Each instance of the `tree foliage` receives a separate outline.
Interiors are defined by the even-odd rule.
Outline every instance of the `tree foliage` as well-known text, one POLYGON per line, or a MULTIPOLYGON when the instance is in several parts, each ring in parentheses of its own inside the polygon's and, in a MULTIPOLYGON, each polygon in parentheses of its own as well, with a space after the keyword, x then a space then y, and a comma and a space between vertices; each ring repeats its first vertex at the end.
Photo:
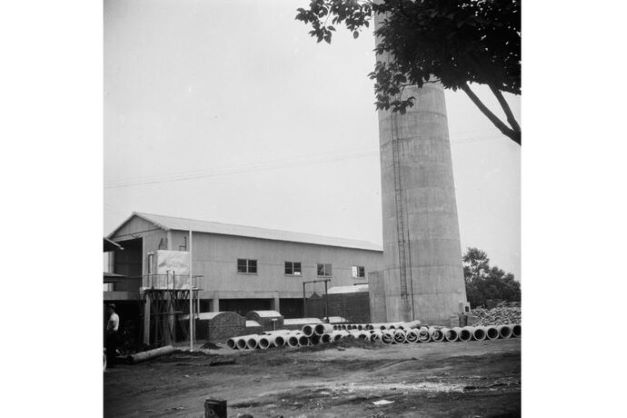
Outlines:
POLYGON ((517 143, 521 143, 520 127, 502 93, 506 92, 517 95, 521 94, 521 71, 520 0, 387 0, 383 1, 333 0, 311 0, 309 9, 298 8, 296 19, 312 26, 309 35, 330 44, 337 25, 343 24, 357 39, 360 29, 369 27, 374 14, 381 14, 382 20, 375 33, 379 39, 375 49, 377 54, 389 54, 391 60, 378 60, 374 70, 368 76, 375 81, 376 108, 403 113, 413 105, 414 97, 403 98, 401 94, 405 86, 414 85, 421 87, 427 82, 438 81, 446 88, 454 90, 462 89, 475 104, 501 132, 517 143), (470 89, 469 83, 486 84, 497 99, 506 116, 507 124, 499 119, 470 89))
POLYGON ((495 266, 490 268, 488 255, 485 252, 477 248, 468 248, 463 257, 463 268, 466 287, 467 297, 472 307, 486 306, 488 300, 503 301, 511 302, 514 301, 520 301, 521 295, 519 282, 515 280, 513 274, 507 273, 495 266))

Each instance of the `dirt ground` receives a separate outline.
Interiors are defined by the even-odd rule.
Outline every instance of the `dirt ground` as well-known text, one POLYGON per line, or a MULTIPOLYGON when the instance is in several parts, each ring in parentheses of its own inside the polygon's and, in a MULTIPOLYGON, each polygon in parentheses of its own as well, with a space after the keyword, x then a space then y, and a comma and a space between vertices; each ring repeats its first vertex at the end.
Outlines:
POLYGON ((120 365, 104 373, 104 417, 204 417, 204 399, 227 399, 229 417, 247 414, 257 417, 440 417, 520 417, 521 396, 520 339, 483 342, 386 345, 376 344, 330 345, 326 348, 276 349, 265 351, 243 352, 224 349, 190 353, 180 352, 148 362, 135 365, 120 365), (235 359, 235 364, 211 365, 216 360, 235 359), (391 402, 384 405, 373 404, 382 400, 391 402))

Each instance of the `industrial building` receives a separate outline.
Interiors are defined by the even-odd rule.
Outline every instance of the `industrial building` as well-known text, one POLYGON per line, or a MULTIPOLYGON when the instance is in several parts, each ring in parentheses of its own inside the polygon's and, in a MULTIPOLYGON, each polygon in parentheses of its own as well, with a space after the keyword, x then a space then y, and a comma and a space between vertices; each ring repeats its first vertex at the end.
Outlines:
POLYGON ((163 266, 155 259, 161 254, 192 254, 191 272, 177 273, 181 280, 193 274, 193 285, 198 288, 197 297, 200 312, 234 311, 242 315, 252 310, 277 310, 287 318, 303 317, 303 290, 307 298, 321 294, 325 289, 318 283, 303 287, 303 282, 328 279, 327 287, 350 286, 367 283, 368 273, 383 269, 383 253, 380 245, 367 242, 299 233, 141 213, 136 212, 106 237, 122 247, 109 252, 109 277, 116 278, 105 288, 104 299, 122 305, 141 301, 140 293, 142 288, 149 288, 166 280, 179 280, 169 275, 164 277, 163 266))

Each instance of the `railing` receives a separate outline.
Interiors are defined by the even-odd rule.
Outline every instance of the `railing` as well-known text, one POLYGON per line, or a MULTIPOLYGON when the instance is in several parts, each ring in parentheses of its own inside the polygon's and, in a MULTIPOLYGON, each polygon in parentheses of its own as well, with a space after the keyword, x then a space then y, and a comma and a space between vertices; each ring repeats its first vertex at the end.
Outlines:
POLYGON ((195 275, 191 276, 183 274, 167 273, 165 274, 148 274, 143 276, 142 281, 142 287, 152 289, 189 289, 190 279, 193 288, 199 288, 199 279, 204 276, 200 275, 195 275))

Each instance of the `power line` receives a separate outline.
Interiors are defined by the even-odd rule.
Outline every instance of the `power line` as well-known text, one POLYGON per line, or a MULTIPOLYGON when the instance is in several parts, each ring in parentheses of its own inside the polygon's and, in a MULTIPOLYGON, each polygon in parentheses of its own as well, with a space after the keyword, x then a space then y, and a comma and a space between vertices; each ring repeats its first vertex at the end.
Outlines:
MULTIPOLYGON (((240 165, 210 170, 194 170, 155 176, 129 178, 110 183, 104 186, 105 189, 115 189, 156 184, 177 182, 216 177, 266 171, 287 168, 309 166, 317 164, 333 163, 353 159, 357 159, 378 156, 380 150, 376 149, 368 149, 360 152, 340 154, 340 155, 329 153, 323 154, 294 156, 252 165, 240 165)), ((483 135, 480 137, 463 137, 456 136, 451 141, 451 145, 460 145, 494 140, 498 138, 503 138, 501 134, 496 133, 487 136, 483 135)))
POLYGON ((304 161, 297 161, 298 157, 276 161, 239 168, 228 167, 194 175, 187 175, 175 174, 168 177, 164 177, 133 182, 124 182, 105 185, 105 189, 109 189, 129 187, 153 184, 176 182, 238 174, 256 172, 295 167, 309 166, 309 165, 339 162, 351 159, 356 159, 370 157, 378 155, 378 150, 369 150, 356 153, 321 158, 321 157, 304 161))

